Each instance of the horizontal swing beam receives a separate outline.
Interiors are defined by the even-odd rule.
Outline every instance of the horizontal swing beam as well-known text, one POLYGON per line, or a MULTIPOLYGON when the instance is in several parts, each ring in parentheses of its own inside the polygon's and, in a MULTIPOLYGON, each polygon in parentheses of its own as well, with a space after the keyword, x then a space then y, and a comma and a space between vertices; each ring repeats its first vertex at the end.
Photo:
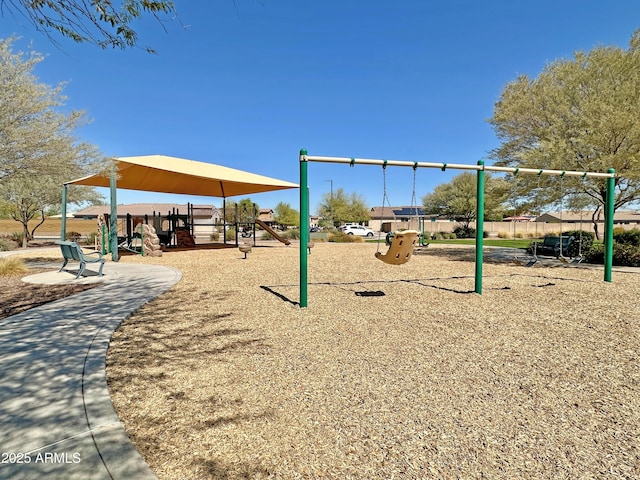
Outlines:
POLYGON ((300 154, 300 162, 336 163, 354 165, 366 165, 395 166, 417 168, 437 168, 443 170, 450 169, 480 171, 479 170, 519 174, 525 174, 548 175, 601 178, 614 178, 615 174, 611 173, 597 172, 543 169, 478 165, 448 163, 426 162, 416 162, 401 160, 387 160, 345 157, 312 156, 300 154))

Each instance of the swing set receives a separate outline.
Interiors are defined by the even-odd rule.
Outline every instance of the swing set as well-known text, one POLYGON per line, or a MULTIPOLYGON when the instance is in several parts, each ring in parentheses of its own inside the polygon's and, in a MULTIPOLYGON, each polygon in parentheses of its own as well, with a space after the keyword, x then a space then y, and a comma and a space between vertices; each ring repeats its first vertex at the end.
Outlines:
MULTIPOLYGON (((305 309, 308 305, 308 255, 306 246, 309 240, 309 209, 308 164, 312 162, 346 164, 351 166, 360 165, 372 165, 383 166, 383 170, 390 166, 420 168, 438 168, 444 171, 448 168, 452 169, 477 171, 476 212, 476 227, 475 262, 475 293, 482 294, 483 235, 484 225, 484 205, 485 171, 510 173, 535 174, 557 176, 573 176, 607 178, 605 245, 604 281, 611 282, 613 250, 613 226, 614 204, 615 170, 611 167, 607 173, 522 168, 486 166, 483 160, 479 160, 476 165, 402 161, 396 160, 362 159, 351 157, 310 156, 305 148, 299 151, 300 173, 300 297, 299 306, 305 309)), ((410 259, 419 232, 415 231, 396 233, 387 254, 376 253, 376 257, 386 263, 396 265, 404 263, 410 259)))

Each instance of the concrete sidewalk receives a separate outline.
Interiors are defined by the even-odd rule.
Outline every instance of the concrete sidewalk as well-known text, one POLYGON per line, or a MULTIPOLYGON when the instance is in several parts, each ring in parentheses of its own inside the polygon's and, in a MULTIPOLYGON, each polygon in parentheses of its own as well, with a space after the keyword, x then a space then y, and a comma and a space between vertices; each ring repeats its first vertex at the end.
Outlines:
MULTIPOLYGON (((104 285, 0 320, 0 478, 16 480, 50 479, 105 480, 152 479, 156 478, 130 442, 113 408, 106 382, 105 363, 107 349, 112 334, 122 321, 147 302, 164 292, 180 280, 182 274, 177 270, 161 266, 106 263, 103 278, 89 277, 85 282, 102 281, 104 285)), ((72 274, 51 272, 29 280, 38 283, 65 283, 73 280, 72 274)))

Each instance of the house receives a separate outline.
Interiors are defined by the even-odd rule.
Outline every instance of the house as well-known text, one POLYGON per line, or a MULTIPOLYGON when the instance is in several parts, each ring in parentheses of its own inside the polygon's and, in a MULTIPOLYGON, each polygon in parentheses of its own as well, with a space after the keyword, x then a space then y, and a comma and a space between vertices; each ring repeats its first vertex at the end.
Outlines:
POLYGON ((412 229, 420 229, 420 219, 432 222, 445 222, 450 223, 451 219, 447 217, 434 215, 427 215, 424 208, 416 206, 377 206, 370 209, 370 220, 367 225, 372 229, 387 232, 394 230, 411 228, 412 229))
POLYGON ((274 210, 270 208, 260 208, 258 214, 258 219, 270 226, 274 226, 277 222, 275 220, 274 214, 274 210))
MULTIPOLYGON (((547 212, 537 217, 534 221, 545 223, 563 223, 572 224, 574 227, 579 228, 580 223, 592 223, 593 210, 586 211, 575 211, 547 212)), ((629 225, 629 228, 638 228, 640 225, 640 212, 627 210, 623 211, 615 211, 614 218, 614 225, 620 226, 629 225)), ((602 211, 597 223, 604 223, 604 214, 602 211)))
MULTIPOLYGON (((194 219, 205 219, 212 220, 221 218, 221 214, 215 206, 209 205, 175 204, 171 203, 138 203, 134 204, 123 204, 117 206, 117 218, 124 219, 129 215, 134 217, 155 216, 163 216, 171 214, 177 214, 186 215, 191 208, 194 219)), ((107 204, 101 206, 95 205, 73 213, 73 218, 88 219, 97 219, 99 215, 106 214, 110 214, 110 208, 107 204)))
MULTIPOLYGON (((170 230, 168 216, 180 217, 183 226, 192 226, 193 235, 209 235, 215 231, 216 226, 222 223, 222 211, 213 205, 204 205, 161 203, 138 203, 136 204, 125 204, 117 206, 117 217, 119 221, 118 231, 123 232, 128 228, 125 223, 128 216, 134 218, 145 218, 154 225, 157 231, 163 231, 170 230)), ((102 206, 92 206, 74 213, 72 217, 83 219, 93 219, 97 220, 100 215, 110 215, 110 206, 104 205, 102 206)))

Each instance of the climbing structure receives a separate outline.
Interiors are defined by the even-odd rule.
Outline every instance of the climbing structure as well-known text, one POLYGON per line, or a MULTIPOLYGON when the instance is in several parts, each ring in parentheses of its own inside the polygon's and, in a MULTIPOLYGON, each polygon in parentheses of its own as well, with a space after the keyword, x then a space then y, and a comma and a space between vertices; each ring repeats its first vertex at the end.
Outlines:
POLYGON ((143 256, 157 257, 162 256, 162 251, 159 238, 154 227, 148 224, 143 223, 136 225, 135 230, 141 233, 142 241, 142 252, 143 256))

